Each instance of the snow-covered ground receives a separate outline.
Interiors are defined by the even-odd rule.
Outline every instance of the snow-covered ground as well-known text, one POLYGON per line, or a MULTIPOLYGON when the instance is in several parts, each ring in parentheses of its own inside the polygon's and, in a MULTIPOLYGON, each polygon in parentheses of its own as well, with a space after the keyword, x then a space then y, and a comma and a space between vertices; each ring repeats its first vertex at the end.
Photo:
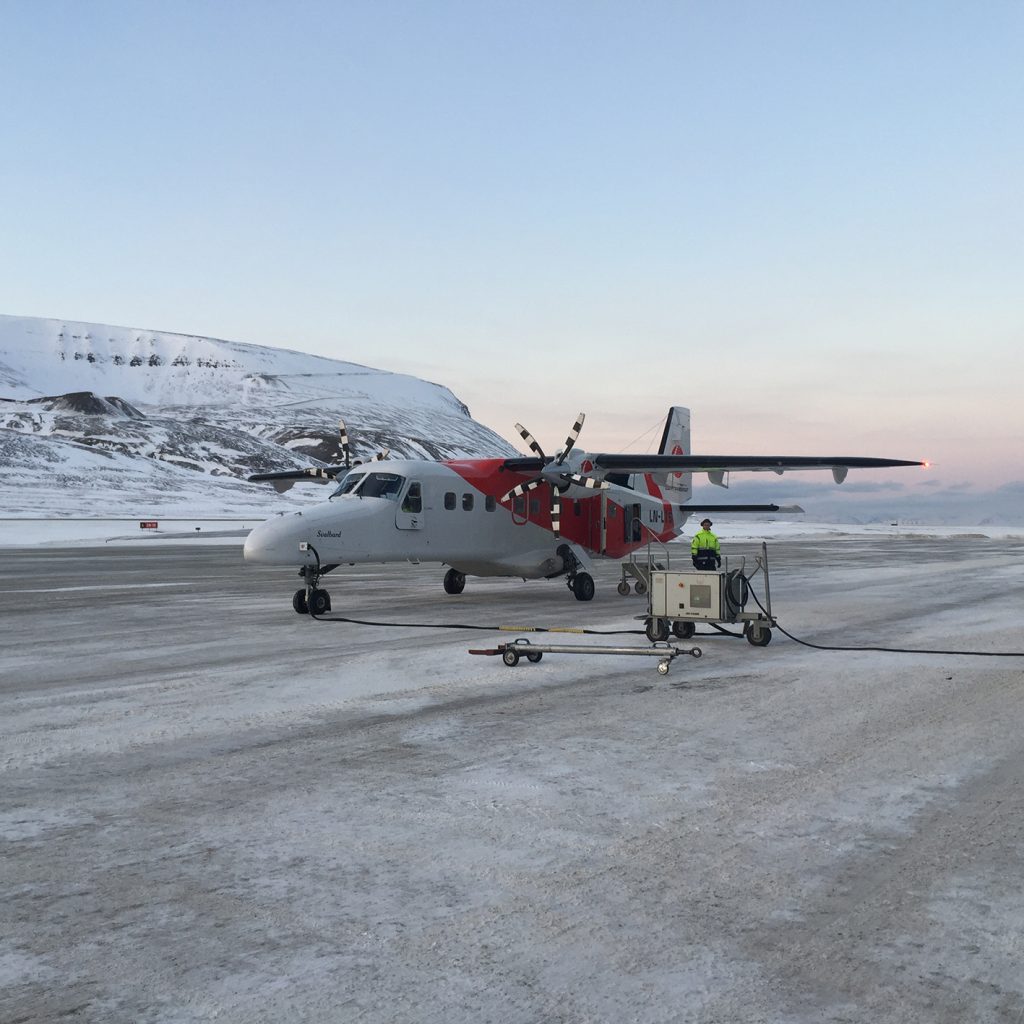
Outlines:
MULTIPOLYGON (((703 659, 680 658, 662 679, 649 658, 554 657, 512 669, 465 652, 518 635, 512 632, 372 627, 298 617, 289 609, 294 574, 242 565, 237 546, 193 546, 160 542, 7 548, 0 562, 1 830, 4 900, 0 902, 0 1020, 132 1021, 595 1022, 1004 1022, 1024 1017, 1021 947, 1024 907, 1017 870, 1024 848, 1022 659, 808 650, 777 634, 768 648, 702 634, 703 659)), ((815 643, 1018 651, 1024 598, 1024 537, 806 532, 771 540, 773 605, 783 627, 815 643)), ((595 601, 580 607, 560 582, 474 581, 458 599, 443 596, 437 566, 357 568, 329 576, 336 614, 381 621, 635 628, 644 602, 615 595, 616 568, 604 565, 595 601)), ((716 522, 731 558, 757 548, 716 522)))

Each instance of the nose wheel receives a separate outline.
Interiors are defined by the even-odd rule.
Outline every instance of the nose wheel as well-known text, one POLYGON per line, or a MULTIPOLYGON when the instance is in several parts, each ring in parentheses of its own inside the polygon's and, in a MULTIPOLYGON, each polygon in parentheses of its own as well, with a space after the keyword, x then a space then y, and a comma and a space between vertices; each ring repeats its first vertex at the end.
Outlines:
MULTIPOLYGON (((318 557, 316 566, 304 566, 298 573, 303 579, 305 585, 294 593, 292 600, 293 609, 299 614, 307 614, 320 615, 331 610, 331 601, 329 593, 325 590, 318 587, 321 571, 318 557)), ((335 566, 326 567, 328 571, 335 566)))
POLYGON ((293 609, 299 614, 308 614, 321 615, 331 610, 331 601, 329 593, 325 590, 317 588, 309 590, 302 588, 295 592, 292 601, 293 609))

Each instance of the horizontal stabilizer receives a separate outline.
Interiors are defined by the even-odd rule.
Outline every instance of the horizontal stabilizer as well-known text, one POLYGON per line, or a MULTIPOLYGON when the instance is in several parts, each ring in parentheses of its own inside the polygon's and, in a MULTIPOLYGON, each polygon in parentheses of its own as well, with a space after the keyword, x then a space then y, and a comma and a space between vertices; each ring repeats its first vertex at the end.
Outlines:
POLYGON ((758 505, 748 504, 726 505, 702 504, 688 504, 679 506, 680 510, 689 513, 800 513, 806 511, 799 505, 780 506, 772 504, 758 505))

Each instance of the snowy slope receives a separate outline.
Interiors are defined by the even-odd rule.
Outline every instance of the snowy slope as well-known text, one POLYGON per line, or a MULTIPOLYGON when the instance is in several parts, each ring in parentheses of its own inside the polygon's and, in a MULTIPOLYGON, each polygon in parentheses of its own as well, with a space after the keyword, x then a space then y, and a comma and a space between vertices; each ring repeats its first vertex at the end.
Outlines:
POLYGON ((397 456, 431 458, 512 454, 513 450, 497 435, 472 419, 467 408, 445 387, 400 374, 297 352, 206 338, 101 325, 0 315, 0 510, 4 514, 101 514, 109 511, 243 513, 323 498, 323 489, 315 484, 295 487, 283 499, 271 489, 243 482, 248 473, 340 461, 336 421, 346 419, 357 456, 367 457, 384 447, 397 456))

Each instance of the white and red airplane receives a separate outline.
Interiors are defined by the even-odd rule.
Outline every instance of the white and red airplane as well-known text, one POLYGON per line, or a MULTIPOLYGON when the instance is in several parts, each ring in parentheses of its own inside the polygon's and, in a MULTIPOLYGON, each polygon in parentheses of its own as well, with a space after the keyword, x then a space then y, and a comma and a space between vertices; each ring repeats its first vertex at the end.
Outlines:
POLYGON ((329 499, 308 509, 269 519, 250 532, 244 547, 244 559, 257 563, 299 567, 305 585, 292 598, 296 612, 321 614, 331 608, 329 593, 319 587, 320 578, 343 564, 427 562, 448 566, 443 585, 448 594, 462 593, 467 575, 520 577, 526 579, 564 577, 577 600, 590 601, 596 588, 589 567, 591 557, 621 559, 653 539, 665 543, 680 534, 690 514, 718 512, 778 512, 778 505, 691 505, 691 474, 707 473, 711 482, 721 484, 728 472, 830 469, 839 484, 850 469, 926 465, 915 461, 858 457, 711 456, 690 454, 690 411, 683 407, 670 408, 658 454, 588 454, 574 448, 585 418, 581 412, 560 453, 549 458, 525 428, 515 425, 534 455, 514 458, 460 459, 443 461, 393 460, 351 464, 346 427, 341 423, 341 445, 347 463, 342 466, 252 475, 250 481, 270 481, 281 487, 310 477, 339 483, 329 499))

